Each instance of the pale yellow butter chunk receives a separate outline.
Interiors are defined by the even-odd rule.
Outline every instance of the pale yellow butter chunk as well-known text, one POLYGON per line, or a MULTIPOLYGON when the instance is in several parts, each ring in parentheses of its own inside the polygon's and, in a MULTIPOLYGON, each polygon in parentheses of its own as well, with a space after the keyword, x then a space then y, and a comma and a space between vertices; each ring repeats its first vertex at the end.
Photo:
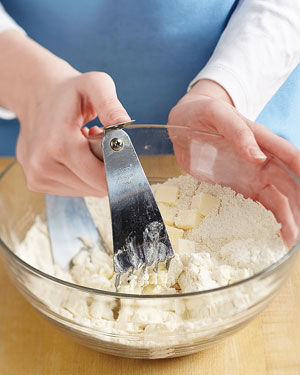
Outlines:
POLYGON ((169 207, 171 206, 162 203, 158 203, 158 207, 160 211, 162 217, 165 224, 170 225, 174 225, 174 221, 175 211, 174 207, 169 207))
POLYGON ((161 294, 165 292, 166 292, 167 289, 164 287, 160 285, 149 284, 145 286, 142 292, 142 294, 154 295, 155 294, 161 294))
POLYGON ((174 250, 175 251, 177 252, 178 250, 178 240, 183 237, 184 231, 181 229, 179 229, 166 225, 166 227, 171 243, 174 250))
POLYGON ((159 203, 163 203, 167 204, 171 206, 175 206, 178 199, 179 190, 177 186, 163 185, 162 185, 157 188, 155 195, 156 201, 159 203))
POLYGON ((185 230, 192 229, 198 227, 203 217, 199 211, 197 210, 180 210, 179 209, 178 214, 175 218, 175 224, 177 228, 180 228, 185 230))
POLYGON ((205 216, 214 208, 219 205, 220 200, 219 198, 206 193, 201 192, 201 193, 194 196, 193 196, 191 204, 191 208, 196 209, 204 216, 205 216))
POLYGON ((178 252, 180 255, 187 254, 191 254, 196 252, 195 246, 195 242, 194 241, 181 238, 179 238, 178 241, 178 252))

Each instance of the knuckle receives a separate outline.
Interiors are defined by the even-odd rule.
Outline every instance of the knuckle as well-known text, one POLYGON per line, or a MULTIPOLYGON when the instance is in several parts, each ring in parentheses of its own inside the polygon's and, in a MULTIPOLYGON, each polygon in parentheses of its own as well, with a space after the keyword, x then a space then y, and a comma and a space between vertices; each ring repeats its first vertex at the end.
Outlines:
POLYGON ((40 184, 41 182, 37 174, 32 171, 28 171, 26 174, 26 183, 29 190, 35 192, 40 192, 40 184))
POLYGON ((101 79, 106 80, 112 82, 113 82, 113 79, 112 78, 108 73, 104 72, 95 72, 97 75, 98 79, 101 79))
POLYGON ((205 119, 210 119, 210 121, 214 123, 217 122, 220 116, 220 110, 221 110, 219 101, 218 101, 215 99, 210 98, 206 98, 201 101, 201 117, 205 119))
POLYGON ((34 157, 33 157, 28 161, 25 173, 26 175, 26 180, 27 186, 31 191, 35 191, 42 192, 40 191, 42 184, 43 186, 43 159, 39 160, 38 158, 34 157))
POLYGON ((37 188, 40 184, 40 178, 38 173, 36 173, 36 171, 31 170, 27 172, 27 185, 32 189, 37 188))
POLYGON ((240 127, 236 128, 234 132, 234 136, 239 139, 243 139, 251 137, 251 134, 248 128, 246 126, 244 127, 240 127))
POLYGON ((174 123, 176 118, 177 110, 176 106, 174 107, 173 107, 169 113, 168 118, 168 123, 170 124, 174 123))
POLYGON ((208 114, 214 113, 219 110, 220 105, 218 101, 214 99, 210 98, 206 98, 208 99, 205 99, 205 102, 203 106, 203 110, 208 114))
POLYGON ((83 77, 85 81, 85 84, 89 87, 93 87, 96 83, 97 85, 99 81, 108 83, 113 84, 114 84, 112 77, 108 74, 104 72, 103 72, 91 71, 93 72, 88 72, 83 74, 83 77))
POLYGON ((49 159, 52 159, 61 160, 64 158, 66 151, 66 145, 62 145, 59 141, 50 139, 47 143, 46 149, 45 150, 42 154, 40 160, 40 161, 42 165, 46 164, 49 159))
POLYGON ((294 151, 293 149, 288 157, 288 161, 287 159, 288 164, 294 165, 296 169, 299 168, 300 168, 300 150, 294 149, 294 151))
POLYGON ((298 164, 300 163, 300 150, 299 150, 295 148, 292 152, 291 155, 291 157, 297 165, 298 164))
POLYGON ((86 72, 88 73, 84 73, 82 76, 83 81, 82 81, 85 86, 90 89, 95 83, 95 74, 96 76, 95 72, 86 72))
POLYGON ((29 162, 29 166, 30 174, 32 174, 34 176, 38 176, 40 174, 41 170, 41 163, 36 160, 38 159, 34 158, 31 158, 29 162))
POLYGON ((32 184, 31 181, 27 179, 27 183, 26 184, 29 191, 34 192, 41 193, 41 192, 36 186, 33 182, 32 184))

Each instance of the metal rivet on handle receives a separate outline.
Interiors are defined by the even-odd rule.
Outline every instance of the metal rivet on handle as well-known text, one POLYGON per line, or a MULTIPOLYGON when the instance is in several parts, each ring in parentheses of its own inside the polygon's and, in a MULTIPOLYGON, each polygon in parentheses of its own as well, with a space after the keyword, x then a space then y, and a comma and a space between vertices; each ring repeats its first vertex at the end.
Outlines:
POLYGON ((111 148, 115 151, 119 151, 123 148, 124 144, 123 140, 120 138, 113 138, 110 143, 111 148))

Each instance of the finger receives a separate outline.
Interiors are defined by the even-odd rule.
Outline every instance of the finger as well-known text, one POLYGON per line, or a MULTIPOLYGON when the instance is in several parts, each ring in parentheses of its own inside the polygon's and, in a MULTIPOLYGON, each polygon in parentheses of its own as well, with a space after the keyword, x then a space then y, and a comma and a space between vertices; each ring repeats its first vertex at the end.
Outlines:
POLYGON ((287 197, 278 191, 274 185, 265 186, 259 193, 258 198, 259 202, 263 204, 263 206, 273 212, 278 222, 282 224, 282 228, 281 233, 288 246, 293 246, 297 242, 299 235, 299 229, 297 225, 293 214, 287 197))
POLYGON ((28 186, 30 190, 42 193, 48 193, 60 195, 79 196, 104 196, 103 192, 95 189, 85 183, 74 174, 67 168, 63 165, 55 162, 48 165, 43 168, 47 170, 47 173, 37 173, 36 175, 32 175, 32 173, 27 174, 27 180, 28 186))
POLYGON ((300 218, 300 187, 295 179, 291 176, 289 172, 281 166, 277 160, 270 160, 270 162, 263 167, 263 172, 260 176, 260 183, 264 186, 272 186, 276 188, 279 193, 286 197, 287 201, 286 205, 289 204, 291 212, 292 212, 296 222, 299 222, 300 218))
POLYGON ((262 171, 260 179, 260 183, 267 185, 271 183, 275 185, 279 190, 291 200, 292 205, 296 208, 298 208, 298 213, 300 209, 300 186, 294 177, 290 174, 288 170, 283 167, 279 161, 273 158, 266 164, 261 168, 262 171))
POLYGON ((192 172, 190 166, 190 161, 189 152, 187 148, 185 147, 183 147, 179 144, 174 142, 173 145, 175 157, 178 164, 183 171, 187 173, 192 174, 192 172))
POLYGON ((101 189, 95 189, 91 186, 87 184, 79 178, 71 171, 66 167, 61 164, 56 166, 56 173, 55 177, 52 177, 50 172, 50 181, 55 182, 64 186, 70 191, 72 196, 103 196, 107 194, 105 181, 101 189))
POLYGON ((112 125, 121 122, 129 121, 131 119, 118 99, 114 82, 108 74, 101 72, 90 72, 82 75, 78 80, 78 90, 89 98, 90 102, 97 112, 99 118, 104 126, 112 125))
POLYGON ((249 126, 252 130, 260 146, 264 148, 271 153, 276 156, 281 160, 300 178, 300 150, 298 149, 288 141, 281 137, 275 134, 270 130, 264 126, 251 121, 247 120, 249 126))
POLYGON ((93 127, 89 129, 89 134, 87 135, 97 135, 103 132, 103 128, 101 129, 100 127, 96 126, 93 127))
POLYGON ((83 134, 86 138, 89 134, 89 130, 88 127, 85 127, 81 128, 82 135, 83 134))
POLYGON ((85 137, 80 133, 74 132, 71 137, 67 137, 64 141, 64 145, 65 151, 60 160, 69 169, 80 179, 86 184, 90 186, 101 194, 106 194, 106 180, 105 175, 104 164, 93 155, 91 151, 88 143, 85 137))
POLYGON ((231 143, 233 147, 237 154, 249 161, 253 163, 262 163, 266 160, 266 156, 261 150, 257 143, 254 135, 252 131, 243 120, 239 115, 239 113, 230 107, 228 108, 224 106, 217 106, 215 102, 211 104, 216 107, 211 113, 211 117, 210 121, 212 122, 219 133, 223 135, 226 140, 231 143))
POLYGON ((98 197, 102 197, 105 195, 100 193, 93 190, 91 191, 90 189, 86 189, 86 185, 83 187, 78 188, 69 186, 57 181, 47 180, 44 184, 40 186, 36 186, 28 189, 32 191, 46 194, 50 194, 62 196, 78 196, 82 197, 87 196, 98 197))

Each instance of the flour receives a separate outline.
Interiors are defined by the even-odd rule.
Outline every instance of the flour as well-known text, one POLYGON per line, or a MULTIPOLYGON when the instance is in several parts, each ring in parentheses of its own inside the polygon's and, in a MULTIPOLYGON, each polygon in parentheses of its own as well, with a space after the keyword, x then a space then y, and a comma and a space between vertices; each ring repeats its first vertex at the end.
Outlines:
MULTIPOLYGON (((165 181, 165 185, 178 186, 179 196, 176 205, 170 212, 174 212, 175 217, 183 210, 191 209, 192 197, 203 192, 219 198, 220 203, 207 214, 196 228, 183 231, 183 238, 188 241, 178 241, 178 250, 167 271, 165 264, 159 264, 158 272, 154 272, 154 267, 147 268, 145 272, 136 272, 128 278, 123 275, 119 292, 141 294, 176 294, 218 288, 249 277, 267 267, 281 258, 287 251, 280 234, 281 225, 277 223, 273 214, 261 205, 236 193, 230 188, 203 182, 199 184, 192 176, 187 175, 165 181), (196 252, 185 251, 184 242, 196 252)), ((55 312, 75 321, 91 327, 95 326, 104 328, 116 334, 125 333, 141 333, 139 345, 161 345, 164 341, 154 344, 153 335, 161 331, 172 332, 178 328, 186 334, 185 340, 189 338, 204 326, 218 323, 242 311, 263 296, 263 289, 244 285, 234 291, 202 296, 194 299, 172 299, 152 301, 120 299, 119 303, 112 299, 101 296, 94 296, 69 290, 65 290, 59 295, 53 286, 30 282, 30 289, 55 312)), ((115 291, 115 275, 113 271, 112 257, 101 251, 82 249, 74 258, 69 272, 62 270, 52 262, 51 251, 46 224, 38 217, 36 222, 28 232, 23 242, 16 247, 16 254, 25 261, 47 273, 77 284, 109 291, 115 291)), ((109 252, 113 249, 108 198, 86 198, 87 205, 109 252)), ((160 184, 152 186, 154 194, 160 184)))

